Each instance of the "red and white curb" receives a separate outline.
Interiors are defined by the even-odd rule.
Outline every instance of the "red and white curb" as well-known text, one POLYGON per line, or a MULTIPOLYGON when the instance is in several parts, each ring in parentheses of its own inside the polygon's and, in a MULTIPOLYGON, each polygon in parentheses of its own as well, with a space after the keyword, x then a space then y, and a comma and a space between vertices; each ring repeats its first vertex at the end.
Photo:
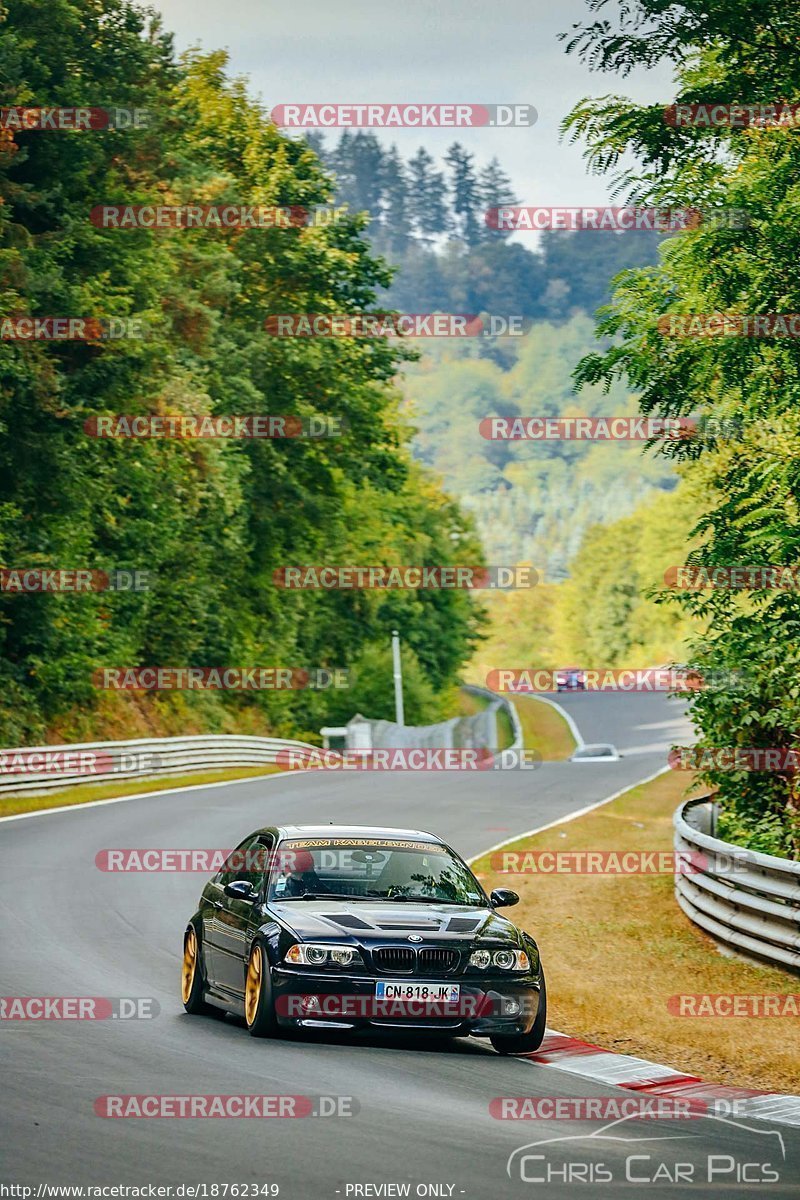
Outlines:
POLYGON ((649 1095, 703 1101, 708 1104, 709 1115, 714 1115, 714 1104, 719 1100, 721 1110, 730 1115, 733 1101, 737 1116, 766 1120, 785 1125, 800 1126, 800 1097, 766 1092, 748 1088, 707 1083, 695 1076, 684 1074, 670 1067, 625 1054, 619 1054, 548 1029, 540 1051, 524 1056, 527 1060, 606 1084, 621 1087, 649 1095))

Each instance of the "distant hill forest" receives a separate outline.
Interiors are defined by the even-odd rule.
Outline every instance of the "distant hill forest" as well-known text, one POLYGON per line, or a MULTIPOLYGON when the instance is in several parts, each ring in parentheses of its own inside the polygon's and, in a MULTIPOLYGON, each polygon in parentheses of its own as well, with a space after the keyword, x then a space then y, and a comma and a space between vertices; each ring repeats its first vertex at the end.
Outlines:
POLYGON ((373 133, 344 131, 334 146, 314 132, 306 138, 336 181, 336 199, 355 212, 368 212, 371 220, 365 232, 375 249, 398 269, 386 295, 387 305, 403 311, 431 311, 516 313, 537 320, 562 321, 580 312, 592 313, 610 298, 610 282, 620 270, 656 263, 659 237, 651 233, 543 232, 539 242, 530 234, 531 247, 509 240, 508 233, 488 228, 483 217, 489 207, 527 203, 514 193, 510 180, 496 157, 478 167, 474 156, 456 141, 439 163, 423 146, 405 161, 394 146, 386 148, 373 133))
POLYGON ((630 392, 618 384, 606 394, 600 386, 575 393, 571 374, 582 356, 596 348, 592 313, 609 299, 613 277, 625 269, 657 262, 659 237, 650 233, 548 232, 529 248, 484 224, 486 208, 521 202, 496 157, 479 167, 460 143, 454 143, 439 164, 423 147, 405 162, 395 147, 385 148, 373 133, 345 131, 334 146, 317 134, 307 138, 335 180, 337 202, 371 215, 365 233, 374 249, 396 267, 395 279, 384 294, 386 306, 409 312, 443 311, 525 316, 535 324, 524 337, 458 340, 418 339, 419 361, 405 368, 401 381, 405 415, 417 431, 412 447, 415 457, 441 475, 446 488, 474 518, 489 560, 500 563, 530 561, 548 580, 564 580, 589 526, 617 521, 654 496, 654 489, 672 490, 676 481, 667 460, 642 453, 642 443, 545 442, 488 442, 478 434, 480 419, 493 415, 551 416, 636 414, 637 406, 630 392))

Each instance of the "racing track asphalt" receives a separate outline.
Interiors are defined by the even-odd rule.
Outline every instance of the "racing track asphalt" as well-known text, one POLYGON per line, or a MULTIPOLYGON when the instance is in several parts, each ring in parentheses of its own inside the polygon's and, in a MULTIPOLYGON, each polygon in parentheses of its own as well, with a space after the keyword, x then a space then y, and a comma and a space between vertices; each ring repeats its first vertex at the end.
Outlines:
MULTIPOLYGON (((235 845, 253 829, 271 822, 349 822, 423 828, 442 835, 467 857, 520 832, 547 824, 652 775, 665 765, 667 746, 688 736, 678 703, 657 695, 594 694, 561 696, 586 741, 614 740, 626 757, 609 764, 549 763, 532 772, 378 774, 315 772, 154 795, 0 823, 0 899, 3 996, 155 996, 161 1013, 150 1021, 2 1021, 1 1179, 17 1184, 279 1183, 281 1200, 347 1200, 347 1185, 376 1184, 445 1185, 441 1195, 483 1200, 500 1196, 642 1196, 643 1185, 625 1184, 625 1160, 630 1153, 649 1155, 640 1172, 692 1163, 698 1182, 647 1187, 647 1197, 797 1196, 799 1132, 783 1128, 785 1163, 767 1123, 750 1121, 751 1130, 714 1120, 628 1122, 615 1136, 649 1139, 642 1143, 587 1140, 597 1123, 495 1121, 488 1104, 496 1096, 629 1097, 631 1093, 521 1060, 498 1057, 484 1041, 409 1042, 326 1033, 257 1042, 234 1019, 192 1018, 183 1013, 178 992, 182 933, 205 879, 193 874, 108 874, 94 867, 95 853, 110 847, 206 847, 235 845), (94 1098, 108 1093, 353 1095, 361 1108, 353 1118, 288 1119, 102 1119, 94 1114, 94 1098), (577 1135, 581 1140, 567 1144, 573 1160, 606 1164, 615 1182, 587 1187, 527 1183, 505 1173, 510 1152, 537 1139, 577 1135), (778 1161, 779 1184, 703 1184, 708 1154, 730 1155, 735 1164, 778 1161)), ((610 987, 608 980, 587 979, 587 987, 610 987)))

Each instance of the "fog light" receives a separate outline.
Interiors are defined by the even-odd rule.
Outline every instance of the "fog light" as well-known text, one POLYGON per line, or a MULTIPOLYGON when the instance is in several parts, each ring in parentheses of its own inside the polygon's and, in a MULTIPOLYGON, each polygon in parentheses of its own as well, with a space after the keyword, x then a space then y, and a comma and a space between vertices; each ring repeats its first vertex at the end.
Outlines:
POLYGON ((503 1016, 515 1016, 519 1014, 521 1010, 518 1000, 508 997, 504 997, 501 1004, 503 1016))

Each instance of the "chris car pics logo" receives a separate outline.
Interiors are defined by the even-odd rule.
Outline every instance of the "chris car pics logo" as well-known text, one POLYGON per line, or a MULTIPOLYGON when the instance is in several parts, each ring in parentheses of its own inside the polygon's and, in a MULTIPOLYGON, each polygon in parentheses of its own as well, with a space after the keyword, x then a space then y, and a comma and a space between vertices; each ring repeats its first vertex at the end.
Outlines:
POLYGON ((571 1187, 577 1184, 622 1184, 639 1186, 685 1187, 695 1184, 715 1185, 720 1188, 748 1185, 763 1186, 788 1180, 798 1164, 788 1165, 783 1134, 713 1114, 692 1121, 690 1130, 682 1120, 678 1129, 638 1131, 636 1115, 607 1123, 592 1132, 540 1139, 517 1148, 508 1156, 507 1175, 524 1183, 571 1187), (747 1137, 721 1140, 719 1127, 708 1122, 715 1122, 745 1132, 747 1137))

